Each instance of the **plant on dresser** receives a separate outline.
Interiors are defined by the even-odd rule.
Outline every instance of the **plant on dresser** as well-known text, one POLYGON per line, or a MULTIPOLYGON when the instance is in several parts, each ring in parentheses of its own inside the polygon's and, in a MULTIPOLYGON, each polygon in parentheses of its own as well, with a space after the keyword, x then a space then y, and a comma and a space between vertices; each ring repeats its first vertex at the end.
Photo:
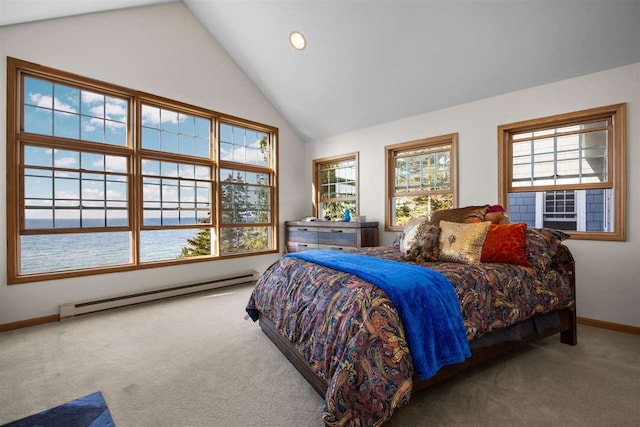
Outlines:
POLYGON ((367 247, 378 246, 378 222, 335 222, 313 221, 287 221, 285 224, 285 234, 286 252, 297 252, 312 249, 327 249, 342 250, 346 248, 367 247))

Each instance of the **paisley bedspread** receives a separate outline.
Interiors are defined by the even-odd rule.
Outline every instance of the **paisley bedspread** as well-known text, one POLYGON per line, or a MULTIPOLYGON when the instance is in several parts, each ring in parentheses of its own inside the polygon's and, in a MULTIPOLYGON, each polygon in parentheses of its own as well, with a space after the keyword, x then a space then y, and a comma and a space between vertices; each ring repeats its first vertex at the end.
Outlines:
MULTIPOLYGON (((327 382, 324 419, 328 426, 378 426, 390 417, 395 408, 408 404, 412 388, 413 367, 403 328, 392 302, 382 290, 358 277, 295 258, 284 257, 267 270, 256 285, 247 307, 272 320, 280 333, 291 341, 305 357, 316 374, 327 382)), ((430 262, 422 265, 440 272, 450 280, 459 298, 468 340, 476 339, 491 331, 509 326, 538 314, 573 305, 573 296, 567 271, 550 269, 542 271, 517 265, 488 263, 473 265, 444 262, 430 262)), ((358 253, 405 262, 397 246, 358 249, 358 253)))

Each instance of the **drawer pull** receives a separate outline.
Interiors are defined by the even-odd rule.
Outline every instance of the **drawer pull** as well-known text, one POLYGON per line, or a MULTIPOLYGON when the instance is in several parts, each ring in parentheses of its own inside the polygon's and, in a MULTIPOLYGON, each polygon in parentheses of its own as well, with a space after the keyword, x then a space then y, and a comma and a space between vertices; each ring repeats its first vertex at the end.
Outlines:
POLYGON ((332 250, 338 250, 342 251, 344 249, 341 247, 331 247, 332 250))
POLYGON ((344 232, 343 231, 342 229, 332 229, 331 232, 340 233, 344 232))
POLYGON ((308 247, 308 245, 306 244, 300 244, 299 242, 298 246, 301 247, 308 247))

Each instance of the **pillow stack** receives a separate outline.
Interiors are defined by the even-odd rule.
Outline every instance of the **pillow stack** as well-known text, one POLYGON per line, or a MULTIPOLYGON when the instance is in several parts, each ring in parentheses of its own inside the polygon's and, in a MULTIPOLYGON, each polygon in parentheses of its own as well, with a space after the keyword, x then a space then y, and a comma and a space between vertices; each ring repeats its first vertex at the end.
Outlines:
POLYGON ((526 224, 493 224, 489 221, 484 221, 484 216, 490 205, 443 210, 434 212, 430 220, 426 218, 413 218, 408 221, 400 238, 400 248, 406 260, 420 263, 424 262, 441 261, 471 264, 488 263, 506 263, 541 269, 549 268, 552 256, 557 252, 557 247, 568 235, 557 230, 541 229, 528 229, 526 224))

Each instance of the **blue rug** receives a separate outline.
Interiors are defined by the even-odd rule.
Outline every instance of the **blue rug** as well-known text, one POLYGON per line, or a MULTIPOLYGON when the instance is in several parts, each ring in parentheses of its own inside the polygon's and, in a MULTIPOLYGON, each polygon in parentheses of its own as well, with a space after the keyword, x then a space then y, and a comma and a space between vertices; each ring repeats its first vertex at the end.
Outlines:
POLYGON ((86 396, 16 421, 6 424, 1 427, 115 427, 115 426, 101 392, 97 392, 86 396))

